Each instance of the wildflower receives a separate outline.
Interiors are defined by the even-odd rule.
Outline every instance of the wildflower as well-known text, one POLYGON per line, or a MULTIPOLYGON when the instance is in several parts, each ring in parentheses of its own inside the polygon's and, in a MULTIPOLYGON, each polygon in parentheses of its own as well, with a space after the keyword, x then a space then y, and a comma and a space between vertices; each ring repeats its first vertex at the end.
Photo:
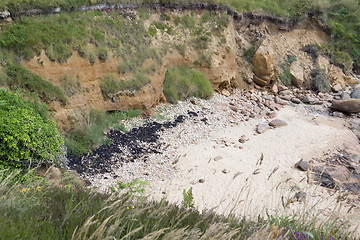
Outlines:
POLYGON ((136 206, 132 206, 132 209, 136 208, 134 207, 136 206))
POLYGON ((125 208, 130 209, 128 206, 125 208))
POLYGON ((21 190, 23 191, 21 192, 26 192, 31 189, 29 188, 25 188, 21 190))
POLYGON ((39 186, 35 188, 39 191, 41 191, 41 187, 39 186))

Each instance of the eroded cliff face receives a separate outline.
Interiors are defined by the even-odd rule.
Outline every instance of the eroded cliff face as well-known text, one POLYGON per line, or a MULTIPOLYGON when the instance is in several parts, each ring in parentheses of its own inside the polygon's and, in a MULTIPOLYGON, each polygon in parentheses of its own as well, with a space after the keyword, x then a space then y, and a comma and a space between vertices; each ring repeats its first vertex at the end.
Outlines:
MULTIPOLYGON (((162 64, 148 75, 152 81, 137 91, 126 91, 115 93, 110 96, 103 93, 100 86, 102 77, 107 74, 112 74, 125 81, 134 74, 119 74, 118 65, 122 60, 110 54, 109 58, 104 62, 97 60, 94 64, 90 64, 89 60, 82 57, 75 51, 67 62, 62 64, 50 61, 44 53, 30 60, 21 62, 25 67, 41 76, 56 85, 64 88, 64 84, 59 80, 65 76, 75 80, 77 86, 68 97, 68 101, 65 106, 55 101, 48 104, 59 120, 60 126, 68 126, 84 118, 91 108, 100 109, 105 111, 122 110, 130 108, 139 108, 150 111, 152 107, 166 100, 163 94, 163 85, 166 69, 175 66, 188 66, 206 74, 212 83, 215 90, 221 92, 225 89, 231 92, 231 88, 248 88, 255 83, 266 87, 280 81, 279 77, 283 71, 282 64, 288 61, 288 56, 294 56, 294 60, 291 66, 294 83, 299 87, 310 87, 312 81, 311 70, 319 65, 326 70, 332 83, 340 82, 342 87, 354 81, 351 77, 346 76, 340 68, 334 66, 324 57, 316 60, 303 50, 306 45, 313 44, 320 44, 329 40, 329 37, 314 19, 307 19, 291 27, 270 20, 245 18, 239 19, 229 18, 227 25, 218 35, 210 35, 207 48, 199 49, 190 44, 194 37, 189 29, 185 29, 171 21, 167 22, 177 34, 169 34, 165 31, 157 31, 151 43, 154 48, 160 49, 166 46, 166 53, 162 58, 162 64), (251 45, 257 50, 251 62, 246 58, 244 53, 251 45), (182 53, 174 47, 177 43, 186 45, 186 50, 182 53)), ((196 12, 173 10, 165 12, 172 20, 178 17, 192 14, 198 21, 205 12, 198 10, 196 12)), ((145 28, 149 29, 154 22, 161 21, 161 12, 154 12, 144 23, 145 28)), ((153 64, 153 60, 149 59, 143 63, 142 69, 150 68, 153 64)))

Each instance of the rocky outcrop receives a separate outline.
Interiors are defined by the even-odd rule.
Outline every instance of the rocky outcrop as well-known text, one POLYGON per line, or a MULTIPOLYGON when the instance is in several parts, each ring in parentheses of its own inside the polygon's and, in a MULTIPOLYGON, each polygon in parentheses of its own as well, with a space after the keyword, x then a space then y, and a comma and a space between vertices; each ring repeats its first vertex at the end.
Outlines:
POLYGON ((292 82, 295 86, 300 87, 303 85, 304 79, 304 70, 300 63, 296 61, 292 63, 290 67, 290 71, 292 82))
POLYGON ((254 82, 261 86, 264 86, 270 84, 274 79, 274 60, 273 55, 270 49, 264 47, 260 47, 256 52, 252 59, 254 75, 254 82))

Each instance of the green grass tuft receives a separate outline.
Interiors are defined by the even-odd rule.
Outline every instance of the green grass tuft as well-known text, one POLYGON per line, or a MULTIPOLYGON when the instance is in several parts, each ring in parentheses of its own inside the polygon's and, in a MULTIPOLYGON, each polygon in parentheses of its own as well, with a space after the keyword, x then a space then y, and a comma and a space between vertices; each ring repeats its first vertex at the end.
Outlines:
POLYGON ((177 68, 168 68, 165 75, 164 88, 164 93, 167 100, 171 103, 176 103, 180 100, 184 100, 192 96, 207 99, 211 98, 213 95, 213 88, 210 82, 205 75, 200 72, 194 70, 187 67, 181 67, 177 68))

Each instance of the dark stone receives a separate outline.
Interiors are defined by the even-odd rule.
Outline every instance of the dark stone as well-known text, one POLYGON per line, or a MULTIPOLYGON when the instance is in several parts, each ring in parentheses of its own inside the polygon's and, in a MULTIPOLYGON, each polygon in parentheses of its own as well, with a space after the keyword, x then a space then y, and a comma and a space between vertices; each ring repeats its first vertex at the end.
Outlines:
POLYGON ((273 120, 268 124, 271 126, 275 128, 286 126, 287 126, 287 122, 284 121, 279 119, 275 119, 273 120))
POLYGON ((301 170, 303 171, 307 171, 309 167, 309 163, 307 161, 301 160, 295 164, 295 168, 296 167, 301 170))
POLYGON ((316 167, 313 169, 314 173, 314 178, 317 183, 324 187, 332 189, 335 188, 335 181, 332 176, 328 173, 324 167, 316 167))

